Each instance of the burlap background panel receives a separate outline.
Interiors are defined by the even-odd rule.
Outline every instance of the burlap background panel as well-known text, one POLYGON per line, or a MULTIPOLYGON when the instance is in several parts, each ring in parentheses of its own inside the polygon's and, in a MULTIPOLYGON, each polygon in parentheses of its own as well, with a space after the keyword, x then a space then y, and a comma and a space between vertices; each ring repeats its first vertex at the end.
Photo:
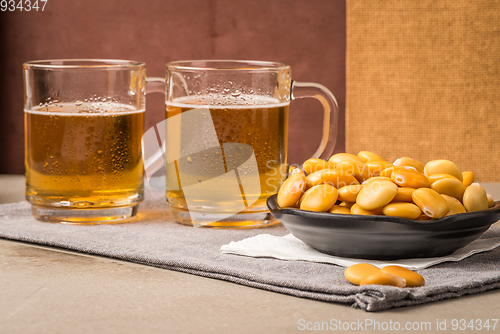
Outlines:
POLYGON ((500 1, 486 0, 408 0, 347 0, 346 133, 346 152, 356 153, 362 150, 374 151, 390 161, 403 156, 415 158, 424 163, 434 159, 448 159, 453 161, 463 170, 474 171, 477 181, 500 182, 500 64, 500 1))

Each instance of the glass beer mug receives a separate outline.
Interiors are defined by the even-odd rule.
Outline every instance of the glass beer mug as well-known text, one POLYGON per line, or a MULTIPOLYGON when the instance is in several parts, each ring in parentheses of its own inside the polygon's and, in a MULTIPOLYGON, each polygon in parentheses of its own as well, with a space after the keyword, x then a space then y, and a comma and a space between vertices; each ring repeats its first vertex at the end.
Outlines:
MULTIPOLYGON (((291 100, 306 97, 313 97, 320 101, 324 109, 324 117, 322 141, 313 157, 329 158, 335 146, 338 114, 337 103, 332 93, 323 85, 292 81, 290 66, 274 62, 205 60, 171 62, 166 65, 166 120, 156 125, 166 170, 166 199, 177 222, 194 226, 236 228, 261 227, 275 223, 266 206, 267 198, 278 191, 287 174, 287 150, 289 105, 291 100)), ((158 153, 145 153, 145 167, 148 178, 158 170, 158 153)), ((146 132, 145 137, 152 136, 148 142, 156 142, 154 130, 146 132)))
POLYGON ((143 199, 143 164, 141 148, 141 139, 144 129, 145 91, 146 76, 144 63, 118 60, 47 60, 24 63, 24 92, 26 193, 26 200, 31 203, 34 216, 41 220, 53 222, 80 223, 112 222, 119 221, 135 216, 139 204, 143 199))

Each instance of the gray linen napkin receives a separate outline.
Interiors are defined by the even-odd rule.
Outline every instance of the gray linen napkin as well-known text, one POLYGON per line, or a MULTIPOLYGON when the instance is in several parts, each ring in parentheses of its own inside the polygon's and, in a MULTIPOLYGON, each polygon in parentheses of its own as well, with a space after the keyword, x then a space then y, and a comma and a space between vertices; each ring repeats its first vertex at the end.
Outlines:
MULTIPOLYGON (((473 255, 459 262, 441 264, 417 271, 427 280, 424 287, 403 289, 385 286, 368 286, 360 287, 349 284, 342 275, 345 268, 329 264, 300 261, 285 261, 268 258, 255 258, 221 253, 220 246, 262 233, 281 236, 289 233, 281 224, 261 230, 217 230, 187 227, 173 222, 162 191, 149 188, 146 194, 146 201, 141 204, 138 219, 134 222, 122 224, 80 226, 39 222, 32 217, 29 204, 25 202, 0 205, 0 237, 109 257, 223 280, 295 296, 330 302, 350 303, 354 307, 369 311, 378 311, 397 307, 415 305, 500 288, 500 247, 491 251, 473 255)), ((492 227, 481 238, 500 237, 500 228, 492 227)))

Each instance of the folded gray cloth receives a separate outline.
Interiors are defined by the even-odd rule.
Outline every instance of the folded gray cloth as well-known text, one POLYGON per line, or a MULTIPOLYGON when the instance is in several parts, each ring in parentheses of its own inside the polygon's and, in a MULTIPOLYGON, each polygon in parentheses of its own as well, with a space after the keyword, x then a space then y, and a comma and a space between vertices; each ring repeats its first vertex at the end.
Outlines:
MULTIPOLYGON (((285 261, 268 258, 255 258, 221 253, 220 247, 232 241, 238 241, 254 235, 264 233, 281 236, 290 233, 280 225, 264 229, 246 230, 230 230, 195 228, 179 225, 173 221, 164 199, 164 191, 148 189, 145 202, 140 205, 138 219, 132 223, 101 225, 68 225, 39 222, 32 217, 30 206, 27 202, 0 205, 0 237, 4 238, 57 247, 97 255, 229 281, 249 286, 301 297, 331 302, 349 303, 366 311, 378 311, 397 307, 415 305, 500 288, 500 247, 491 251, 473 255, 459 262, 444 263, 417 271, 426 279, 426 285, 419 288, 400 288, 385 286, 354 286, 347 282, 343 275, 344 268, 335 265, 300 261, 285 261)), ((500 228, 491 227, 481 238, 500 237, 500 228)))

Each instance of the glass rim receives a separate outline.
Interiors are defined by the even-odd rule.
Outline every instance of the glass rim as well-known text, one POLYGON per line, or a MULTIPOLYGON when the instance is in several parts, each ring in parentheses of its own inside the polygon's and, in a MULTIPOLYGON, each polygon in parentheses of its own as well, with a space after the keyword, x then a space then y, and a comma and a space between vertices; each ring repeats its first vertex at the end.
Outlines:
POLYGON ((183 60, 166 63, 166 68, 168 70, 174 69, 174 70, 197 71, 238 71, 245 72, 268 71, 289 69, 291 67, 283 63, 268 61, 242 60, 183 60), (222 64, 227 64, 227 67, 223 67, 222 64))
POLYGON ((130 60, 112 59, 87 59, 84 58, 80 59, 58 59, 36 60, 24 62, 23 65, 25 68, 36 69, 80 69, 84 68, 101 69, 107 69, 105 68, 114 69, 140 67, 144 67, 147 65, 143 62, 130 60))

